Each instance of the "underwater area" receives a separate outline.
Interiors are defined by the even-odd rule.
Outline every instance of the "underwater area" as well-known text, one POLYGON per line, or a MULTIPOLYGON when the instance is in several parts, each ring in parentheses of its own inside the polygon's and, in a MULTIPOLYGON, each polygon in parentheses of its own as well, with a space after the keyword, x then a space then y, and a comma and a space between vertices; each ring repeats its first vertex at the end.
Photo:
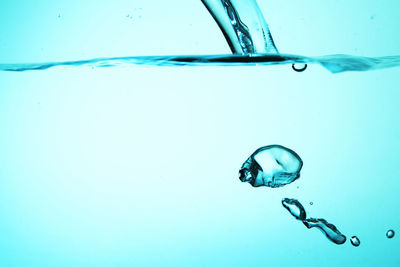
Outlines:
POLYGON ((4 0, 0 5, 0 266, 400 266, 399 244, 400 219, 397 194, 400 189, 400 168, 398 163, 400 147, 400 47, 399 22, 400 6, 395 0, 376 1, 312 0, 283 3, 266 0, 202 0, 140 1, 136 0, 96 1, 18 1, 4 0))

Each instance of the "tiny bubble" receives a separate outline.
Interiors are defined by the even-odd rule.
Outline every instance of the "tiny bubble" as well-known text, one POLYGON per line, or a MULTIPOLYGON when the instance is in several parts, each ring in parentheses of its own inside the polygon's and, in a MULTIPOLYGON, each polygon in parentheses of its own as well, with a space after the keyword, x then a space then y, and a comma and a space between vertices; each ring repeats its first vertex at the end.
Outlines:
POLYGON ((307 68, 307 64, 301 63, 295 63, 297 64, 292 64, 292 69, 296 71, 297 72, 302 72, 306 70, 307 68))
POLYGON ((350 240, 352 245, 356 247, 358 247, 360 245, 360 241, 358 237, 356 236, 352 236, 350 240))
POLYGON ((386 237, 390 239, 394 237, 395 233, 394 230, 391 229, 386 232, 386 237))
POLYGON ((313 202, 308 203, 311 205, 313 205, 313 202))

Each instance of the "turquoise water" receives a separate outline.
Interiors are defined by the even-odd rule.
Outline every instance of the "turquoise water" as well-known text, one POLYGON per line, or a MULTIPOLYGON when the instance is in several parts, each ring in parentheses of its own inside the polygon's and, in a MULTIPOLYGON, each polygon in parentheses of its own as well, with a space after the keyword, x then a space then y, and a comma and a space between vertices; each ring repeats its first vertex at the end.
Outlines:
MULTIPOLYGON (((397 156, 400 147, 398 67, 359 72, 331 73, 318 64, 309 64, 304 72, 294 72, 289 61, 284 64, 264 66, 256 65, 209 63, 184 67, 125 64, 116 67, 98 68, 94 66, 61 66, 40 71, 0 72, 0 218, 0 262, 2 266, 359 266, 399 266, 400 260, 397 251, 399 239, 395 234, 400 224, 397 214, 398 165, 397 156), (272 144, 280 144, 296 152, 303 161, 300 178, 280 188, 256 187, 239 181, 238 172, 244 161, 257 149, 272 144), (308 229, 281 205, 284 198, 297 199, 304 207, 308 218, 324 218, 349 239, 342 246, 332 242, 316 229, 308 229), (350 243, 353 235, 360 240, 358 248, 350 243)), ((113 58, 161 55, 228 55, 230 50, 217 26, 200 1, 171 1, 167 3, 144 3, 137 1, 94 2, 62 1, 50 4, 44 1, 18 3, 2 1, 0 62, 12 66, 34 62, 68 62, 102 57, 113 58)), ((355 1, 351 5, 343 1, 308 1, 289 5, 258 1, 280 52, 315 57, 336 54, 344 54, 371 58, 400 55, 397 14, 400 10, 396 2, 355 1)))
POLYGON ((349 71, 364 71, 395 67, 400 66, 400 56, 395 56, 377 57, 373 58, 369 57, 362 57, 347 55, 332 55, 317 57, 309 57, 294 55, 278 54, 262 54, 240 55, 233 55, 227 54, 225 55, 182 56, 151 56, 104 58, 99 58, 84 60, 58 62, 7 64, 0 64, 0 70, 21 72, 31 70, 45 70, 49 68, 61 66, 71 66, 78 67, 82 66, 95 67, 129 67, 133 65, 166 66, 225 66, 262 66, 288 64, 292 64, 295 71, 302 72, 307 68, 307 63, 312 63, 321 65, 333 73, 337 73, 349 71), (299 68, 294 67, 298 64, 299 68))

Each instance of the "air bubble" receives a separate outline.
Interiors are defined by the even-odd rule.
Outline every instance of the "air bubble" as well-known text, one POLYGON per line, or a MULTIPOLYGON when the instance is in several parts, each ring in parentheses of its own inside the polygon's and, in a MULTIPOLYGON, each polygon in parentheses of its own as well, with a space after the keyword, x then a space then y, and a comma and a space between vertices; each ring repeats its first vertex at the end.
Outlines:
POLYGON ((322 231, 328 239, 336 244, 342 244, 346 242, 346 236, 341 233, 336 227, 335 225, 328 223, 325 219, 319 218, 310 218, 306 219, 306 212, 303 206, 298 200, 286 198, 282 200, 282 204, 297 220, 301 220, 305 226, 309 229, 316 227, 322 231))
POLYGON ((299 200, 286 198, 282 200, 282 205, 298 220, 302 220, 302 221, 306 219, 306 212, 304 208, 300 202, 298 201, 299 200))
POLYGON ((331 224, 324 219, 320 218, 310 218, 303 221, 304 225, 309 229, 315 227, 319 229, 324 233, 327 238, 336 244, 342 244, 346 242, 346 236, 341 233, 336 227, 335 225, 331 224))
POLYGON ((390 239, 394 237, 395 235, 395 234, 394 230, 391 229, 386 232, 386 237, 390 239))
POLYGON ((296 71, 297 72, 302 72, 306 70, 307 68, 307 64, 303 63, 295 63, 297 64, 292 64, 292 69, 296 71))
POLYGON ((356 236, 352 236, 350 240, 352 245, 356 247, 358 247, 360 245, 360 241, 358 237, 356 236))
POLYGON ((249 182, 253 187, 265 186, 274 188, 283 186, 292 182, 300 177, 300 173, 303 163, 300 157, 293 151, 280 145, 268 145, 270 146, 265 146, 258 149, 244 162, 239 172, 239 179, 243 182, 249 182))

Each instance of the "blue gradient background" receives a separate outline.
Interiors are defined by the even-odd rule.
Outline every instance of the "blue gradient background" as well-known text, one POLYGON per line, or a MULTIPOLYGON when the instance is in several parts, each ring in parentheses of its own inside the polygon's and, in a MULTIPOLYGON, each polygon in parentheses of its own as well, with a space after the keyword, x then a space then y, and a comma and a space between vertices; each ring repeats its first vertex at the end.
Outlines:
MULTIPOLYGON (((400 233, 400 219, 398 211, 400 131, 399 116, 399 68, 362 73, 332 74, 313 64, 303 73, 293 72, 289 66, 261 67, 185 67, 77 68, 67 67, 20 73, 0 72, 0 266, 400 266, 399 238, 387 239, 384 234, 391 228, 400 233), (291 148, 303 158, 304 166, 299 180, 283 188, 254 188, 237 180, 237 171, 245 159, 258 147, 277 143, 291 148), (289 215, 279 202, 283 197, 298 198, 312 217, 322 217, 333 223, 347 236, 358 235, 362 245, 356 249, 348 242, 340 246, 331 243, 316 229, 309 230, 289 215)), ((200 1, 10 1, 0 2, 0 63, 70 60, 114 56, 230 53, 218 28, 200 1)), ((280 52, 308 55, 344 53, 367 56, 400 55, 399 19, 400 5, 395 1, 293 1, 289 4, 259 0, 260 4, 280 52)))

